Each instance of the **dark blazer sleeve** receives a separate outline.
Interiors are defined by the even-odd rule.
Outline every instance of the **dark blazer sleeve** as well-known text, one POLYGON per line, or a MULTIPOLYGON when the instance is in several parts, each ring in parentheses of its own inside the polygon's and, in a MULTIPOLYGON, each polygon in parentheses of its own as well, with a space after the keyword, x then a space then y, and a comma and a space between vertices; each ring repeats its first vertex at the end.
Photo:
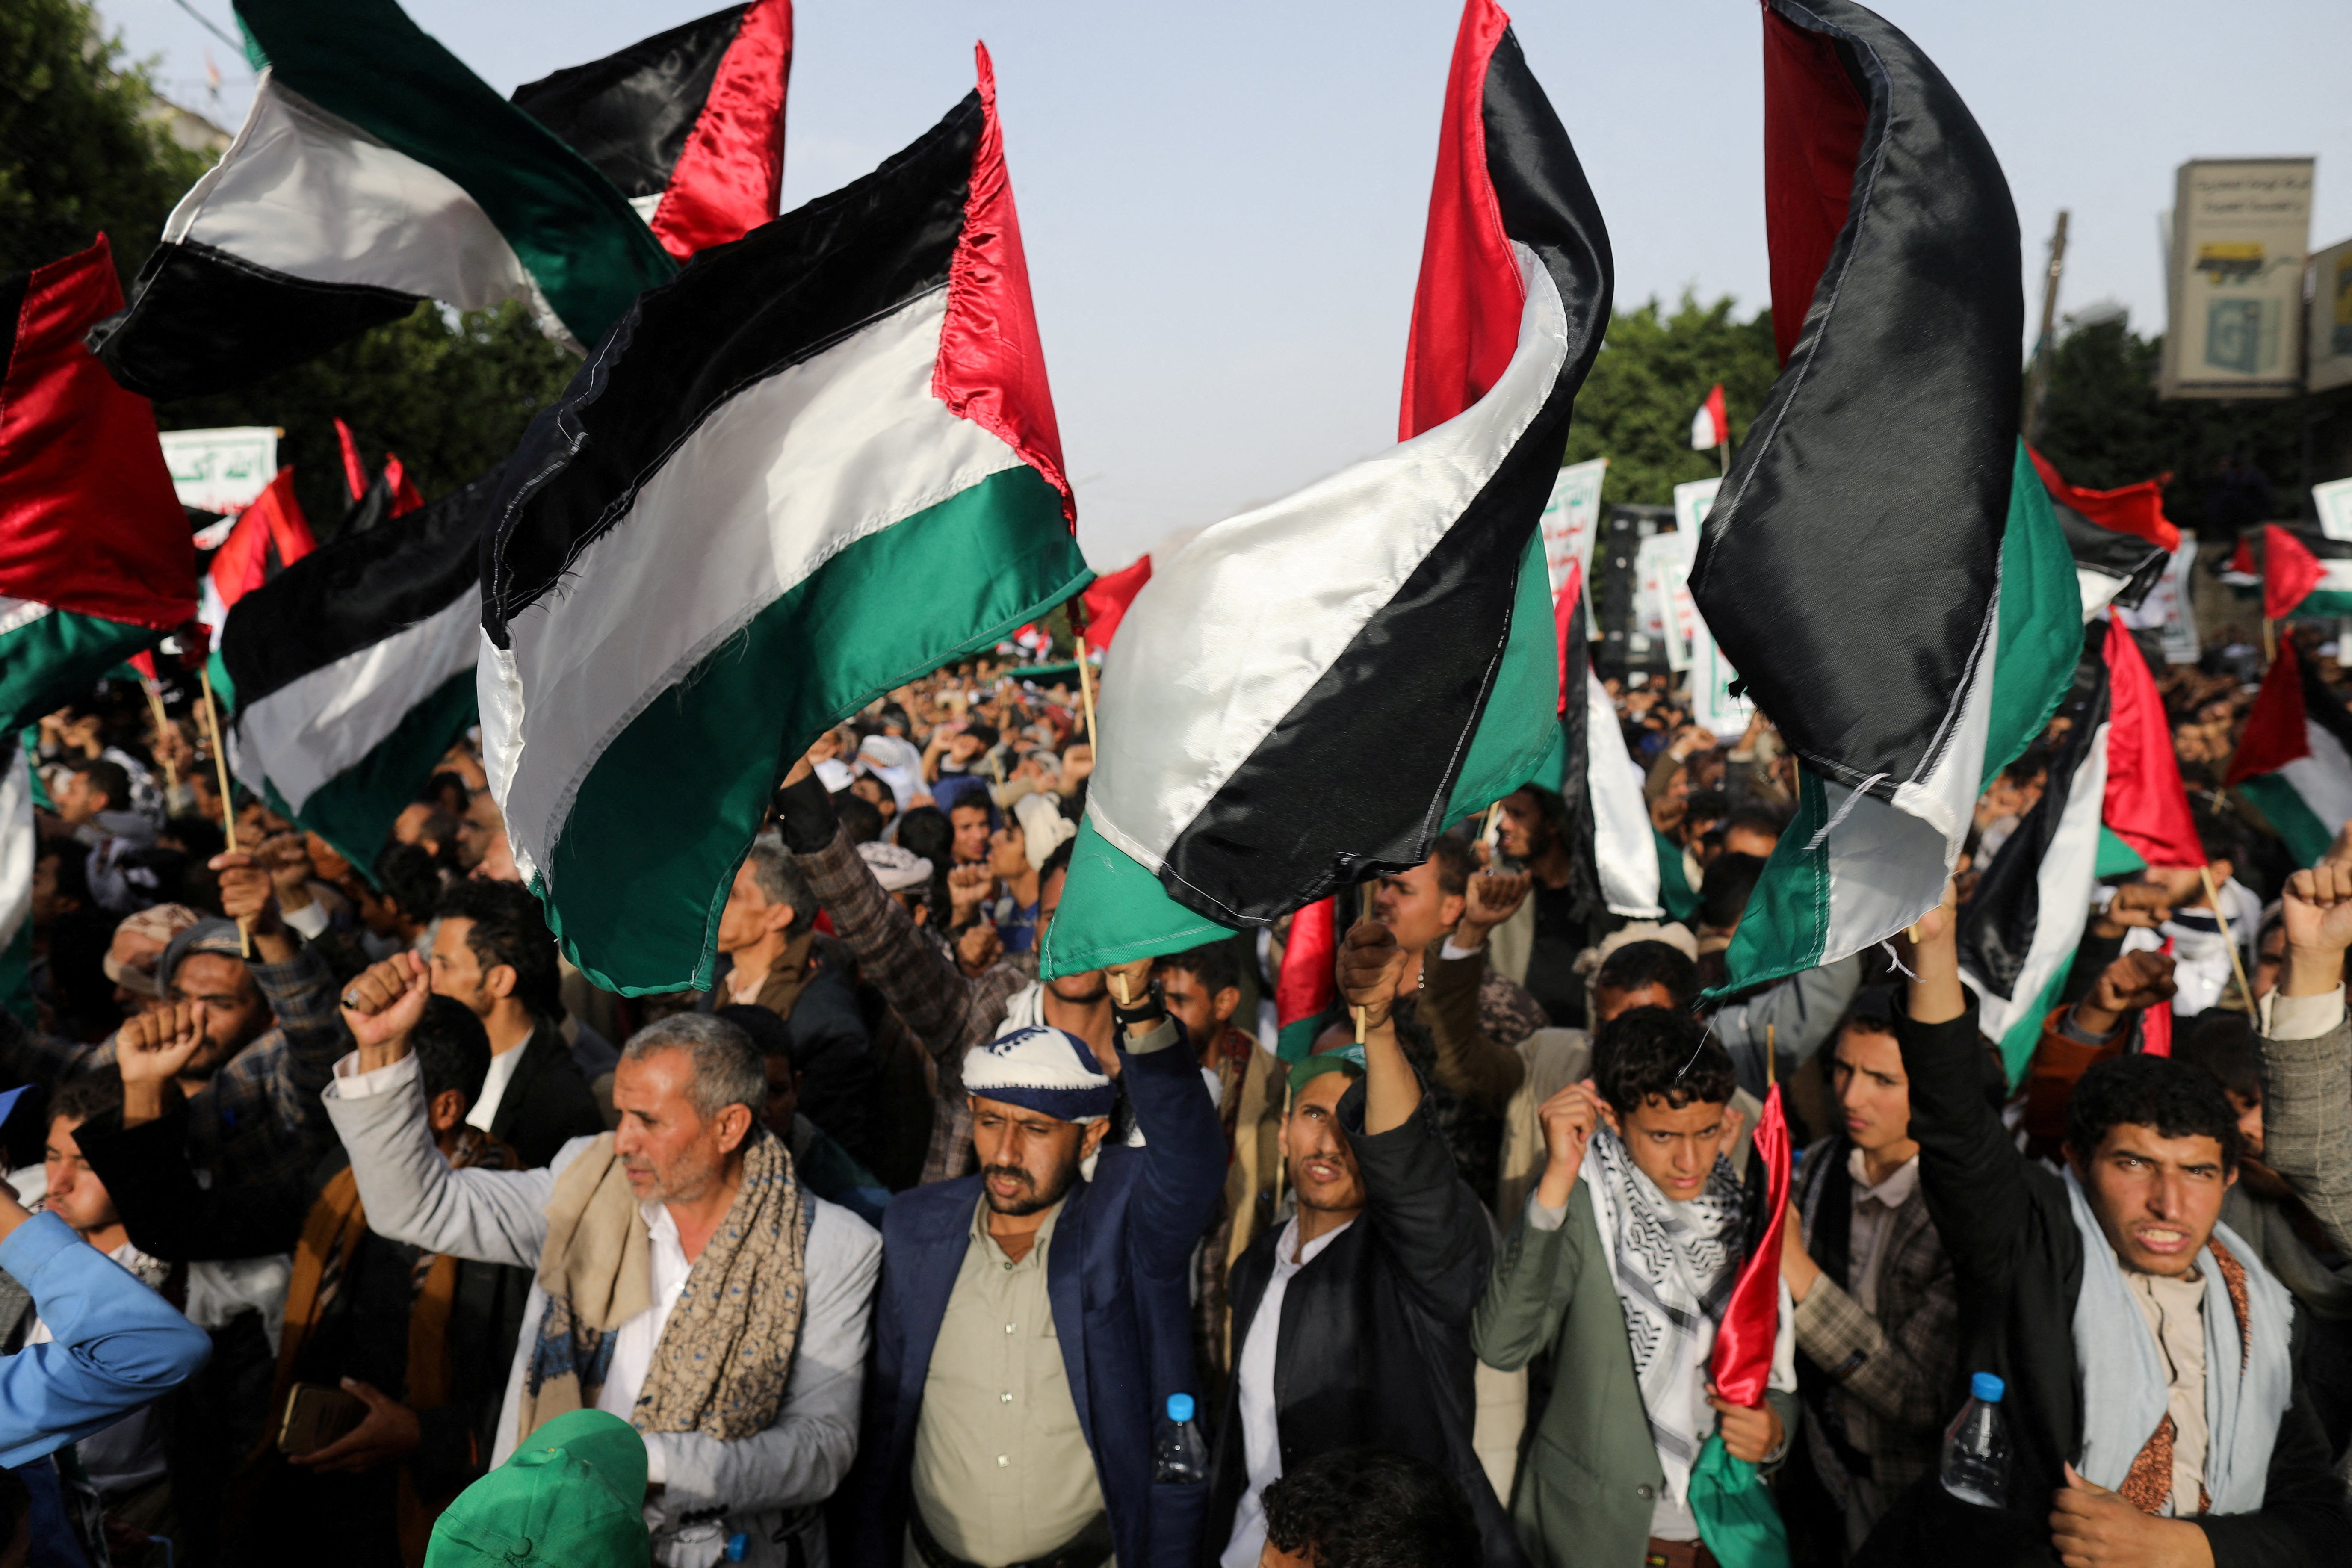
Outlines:
POLYGON ((858 1447, 850 1474, 829 1507, 830 1536, 847 1568, 898 1568, 904 1555, 906 1467, 901 1458, 899 1387, 906 1361, 906 1299, 905 1261, 913 1252, 909 1205, 900 1205, 885 1213, 883 1262, 873 1317, 869 1362, 862 1393, 862 1421, 858 1447))
POLYGON ((2032 1205, 2026 1161, 1985 1096, 1982 1053, 1972 1006, 1957 1020, 1927 1026, 1899 1015, 1895 1023, 1910 1086, 1910 1132, 1920 1147, 1920 1182, 1928 1210, 1958 1279, 1980 1285, 2007 1279, 2017 1261, 2016 1238, 2023 1233, 2032 1205))
POLYGON ((2352 1563, 2352 1509, 2347 1509, 2345 1484, 2330 1470, 2330 1447, 2308 1394, 2298 1381, 2294 1401, 2282 1420, 2267 1474, 2263 1508, 2253 1513, 2198 1518, 2192 1521, 2206 1532, 2217 1568, 2265 1568, 2271 1564, 2338 1565, 2352 1563))
POLYGON ((1493 1250, 1491 1230, 1482 1205, 1457 1173, 1453 1155, 1434 1127, 1426 1096, 1402 1125, 1377 1136, 1363 1131, 1365 1089, 1360 1080, 1349 1089, 1338 1107, 1339 1122, 1356 1156, 1365 1186, 1368 1217, 1396 1263, 1399 1279, 1441 1321, 1466 1328, 1486 1286, 1493 1250))
POLYGON ((1130 1052, 1122 1036, 1119 1050, 1124 1085, 1145 1140, 1142 1175, 1134 1189, 1129 1236, 1136 1262, 1153 1277, 1163 1279, 1188 1269, 1194 1247, 1210 1224, 1224 1185, 1227 1160, 1223 1128, 1182 1025, 1171 1017, 1140 1042, 1145 1048, 1130 1052))
POLYGON ((298 1241, 311 1195, 310 1183, 284 1183, 208 1191, 199 1186, 184 1153, 187 1131, 185 1109, 176 1108, 158 1120, 124 1131, 116 1110, 90 1119, 77 1132, 77 1141, 96 1176, 104 1184, 133 1245, 152 1257, 173 1262, 245 1258, 289 1251, 298 1241))
POLYGON ((877 1073, 865 1024, 846 977, 828 966, 805 984, 786 1022, 793 1060, 802 1076, 800 1110, 859 1163, 870 1168, 874 1151, 871 1133, 877 1073))
POLYGON ((607 1129, 593 1095, 560 1032, 541 1026, 521 1048, 527 1053, 501 1099, 490 1132, 514 1148, 527 1169, 546 1166, 570 1139, 598 1136, 607 1129))

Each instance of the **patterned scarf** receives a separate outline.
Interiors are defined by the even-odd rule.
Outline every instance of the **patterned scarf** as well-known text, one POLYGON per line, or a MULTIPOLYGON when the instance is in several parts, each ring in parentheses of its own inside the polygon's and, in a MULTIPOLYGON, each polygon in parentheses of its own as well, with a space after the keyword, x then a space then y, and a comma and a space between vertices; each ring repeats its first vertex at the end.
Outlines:
MULTIPOLYGON (((693 1263, 682 1293, 666 1321, 631 1418, 640 1432, 698 1432, 728 1442, 767 1429, 781 1405, 803 1310, 805 1250, 810 1216, 787 1150, 765 1127, 755 1124, 744 1152, 741 1185, 718 1231, 693 1263)), ((518 1422, 519 1441, 558 1415, 596 1405, 613 1358, 615 1330, 651 1306, 651 1237, 608 1132, 582 1152, 558 1181, 546 1209, 550 1226, 537 1279, 547 1298, 524 1381, 518 1422)))
POLYGON ((1706 1435, 1700 1423, 1703 1370, 1738 1272, 1741 1205, 1738 1184, 1729 1162, 1719 1156, 1699 1197, 1685 1204, 1673 1203, 1639 1170, 1620 1137, 1604 1127, 1596 1130, 1588 1146, 1580 1174, 1588 1182, 1623 1314, 1644 1410, 1672 1500, 1685 1499, 1689 1473, 1706 1435))

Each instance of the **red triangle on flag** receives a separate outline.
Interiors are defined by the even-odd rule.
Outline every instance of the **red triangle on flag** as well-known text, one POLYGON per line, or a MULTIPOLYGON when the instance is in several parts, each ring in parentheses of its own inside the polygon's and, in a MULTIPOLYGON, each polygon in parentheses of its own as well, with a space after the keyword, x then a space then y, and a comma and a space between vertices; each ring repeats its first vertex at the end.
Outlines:
POLYGON ((1286 941, 1276 992, 1276 1030, 1313 1018, 1328 1009, 1336 997, 1336 912, 1334 900, 1328 897, 1300 908, 1294 915, 1286 941))
POLYGON ((2151 867, 2202 868, 2207 862, 2182 782, 2163 702, 2146 661, 2129 630, 2111 617, 2104 653, 2109 669, 2111 712, 2102 820, 2151 867))
POLYGON ((1107 648, 1133 599, 1151 576, 1151 556, 1147 553, 1119 571, 1097 577, 1082 594, 1087 642, 1090 648, 1107 648))
POLYGON ((401 461, 395 454, 387 453, 384 474, 391 495, 390 516, 397 517, 421 509, 424 504, 421 496, 406 476, 401 461))
POLYGON ((185 512, 176 499, 149 400, 121 389, 84 344, 91 326, 123 308, 123 296, 105 237, 82 252, 29 271, 13 313, 0 322, 0 595, 120 623, 170 631, 195 614, 194 552, 185 512))
POLYGON ((363 499, 370 482, 366 468, 358 448, 355 437, 349 426, 338 416, 333 422, 339 443, 350 500, 355 504, 363 499))
POLYGON ((1572 641, 1576 635, 1576 613, 1582 591, 1580 561, 1570 561, 1568 580, 1554 599, 1556 641, 1559 658, 1559 694, 1557 712, 1565 715, 1570 700, 1570 671, 1572 641))
POLYGON ((2054 498, 2100 527, 2137 536, 2168 552, 2179 548, 2179 530, 2163 514, 2162 488, 2171 478, 2170 473, 2115 489, 2099 491, 2070 485, 2044 456, 2029 446, 2027 451, 2043 483, 2054 498))
POLYGON ((1777 1083, 1769 1089, 1754 1134, 1755 1151, 1766 1173, 1765 1226, 1757 1246, 1742 1264, 1710 1354, 1710 1377, 1720 1397, 1732 1404, 1750 1407, 1762 1404, 1772 1368, 1778 1329, 1782 1242, 1790 1176, 1790 1138, 1777 1083))
POLYGON ((292 467, 289 466, 244 510, 212 562, 208 575, 225 614, 245 595, 310 552, 316 542, 294 496, 292 467))
POLYGON ((704 248, 732 242, 776 216, 780 205, 786 93, 794 42, 792 0, 751 0, 719 64, 701 107, 648 224, 656 238, 681 263, 704 248))
POLYGON ((2275 524, 2265 524, 2263 531, 2263 598, 2264 617, 2274 620, 2286 618, 2315 589, 2326 574, 2315 554, 2289 531, 2275 524))
POLYGON ((2227 771, 2224 786, 2233 786, 2250 777, 2274 771, 2288 763, 2311 754, 2298 658, 2292 638, 2281 638, 2276 659, 2272 664, 2247 719, 2227 771))

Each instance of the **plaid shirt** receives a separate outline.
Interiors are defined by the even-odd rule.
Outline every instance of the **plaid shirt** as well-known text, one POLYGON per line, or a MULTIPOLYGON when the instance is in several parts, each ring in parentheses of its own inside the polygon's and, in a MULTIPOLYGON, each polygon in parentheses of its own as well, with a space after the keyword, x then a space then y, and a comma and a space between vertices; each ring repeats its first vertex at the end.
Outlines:
MULTIPOLYGON (((320 1098, 337 1060, 353 1047, 340 1017, 333 980, 322 955, 305 943, 286 964, 250 963, 249 971, 276 1016, 276 1025, 233 1057, 188 1100, 188 1157, 215 1191, 271 1184, 305 1184, 334 1135, 320 1098)), ((50 1088, 89 1070, 113 1069, 115 1040, 88 1045, 39 1035, 0 1008, 0 1069, 50 1088)))
POLYGON ((899 902, 884 891, 844 831, 824 848, 794 858, 839 937, 858 959, 861 977, 875 985, 935 1061, 935 1109, 929 1142, 920 1179, 925 1184, 959 1178, 967 1173, 971 1158, 971 1113, 960 1070, 967 1051, 993 1038, 1012 996, 1031 982, 1009 964, 999 963, 975 979, 966 979, 952 958, 923 934, 899 902))

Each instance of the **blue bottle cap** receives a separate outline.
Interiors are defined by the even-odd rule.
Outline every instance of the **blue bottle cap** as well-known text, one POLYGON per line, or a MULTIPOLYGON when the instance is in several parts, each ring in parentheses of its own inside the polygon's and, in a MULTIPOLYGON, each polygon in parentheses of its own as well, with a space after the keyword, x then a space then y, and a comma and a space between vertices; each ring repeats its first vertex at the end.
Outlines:
POLYGON ((1195 1414, 1195 1401, 1191 1394, 1176 1394, 1169 1396, 1166 1407, 1168 1418, 1172 1422, 1181 1423, 1191 1421, 1195 1414))
POLYGON ((748 1552, 749 1538, 747 1532, 737 1532, 729 1537, 723 1553, 724 1561, 740 1562, 744 1560, 748 1552))
POLYGON ((1979 1372, 1973 1374, 1971 1380, 1971 1391, 1974 1397, 1988 1404, 1999 1404, 2004 1396, 2005 1384, 1998 1374, 1979 1372))

